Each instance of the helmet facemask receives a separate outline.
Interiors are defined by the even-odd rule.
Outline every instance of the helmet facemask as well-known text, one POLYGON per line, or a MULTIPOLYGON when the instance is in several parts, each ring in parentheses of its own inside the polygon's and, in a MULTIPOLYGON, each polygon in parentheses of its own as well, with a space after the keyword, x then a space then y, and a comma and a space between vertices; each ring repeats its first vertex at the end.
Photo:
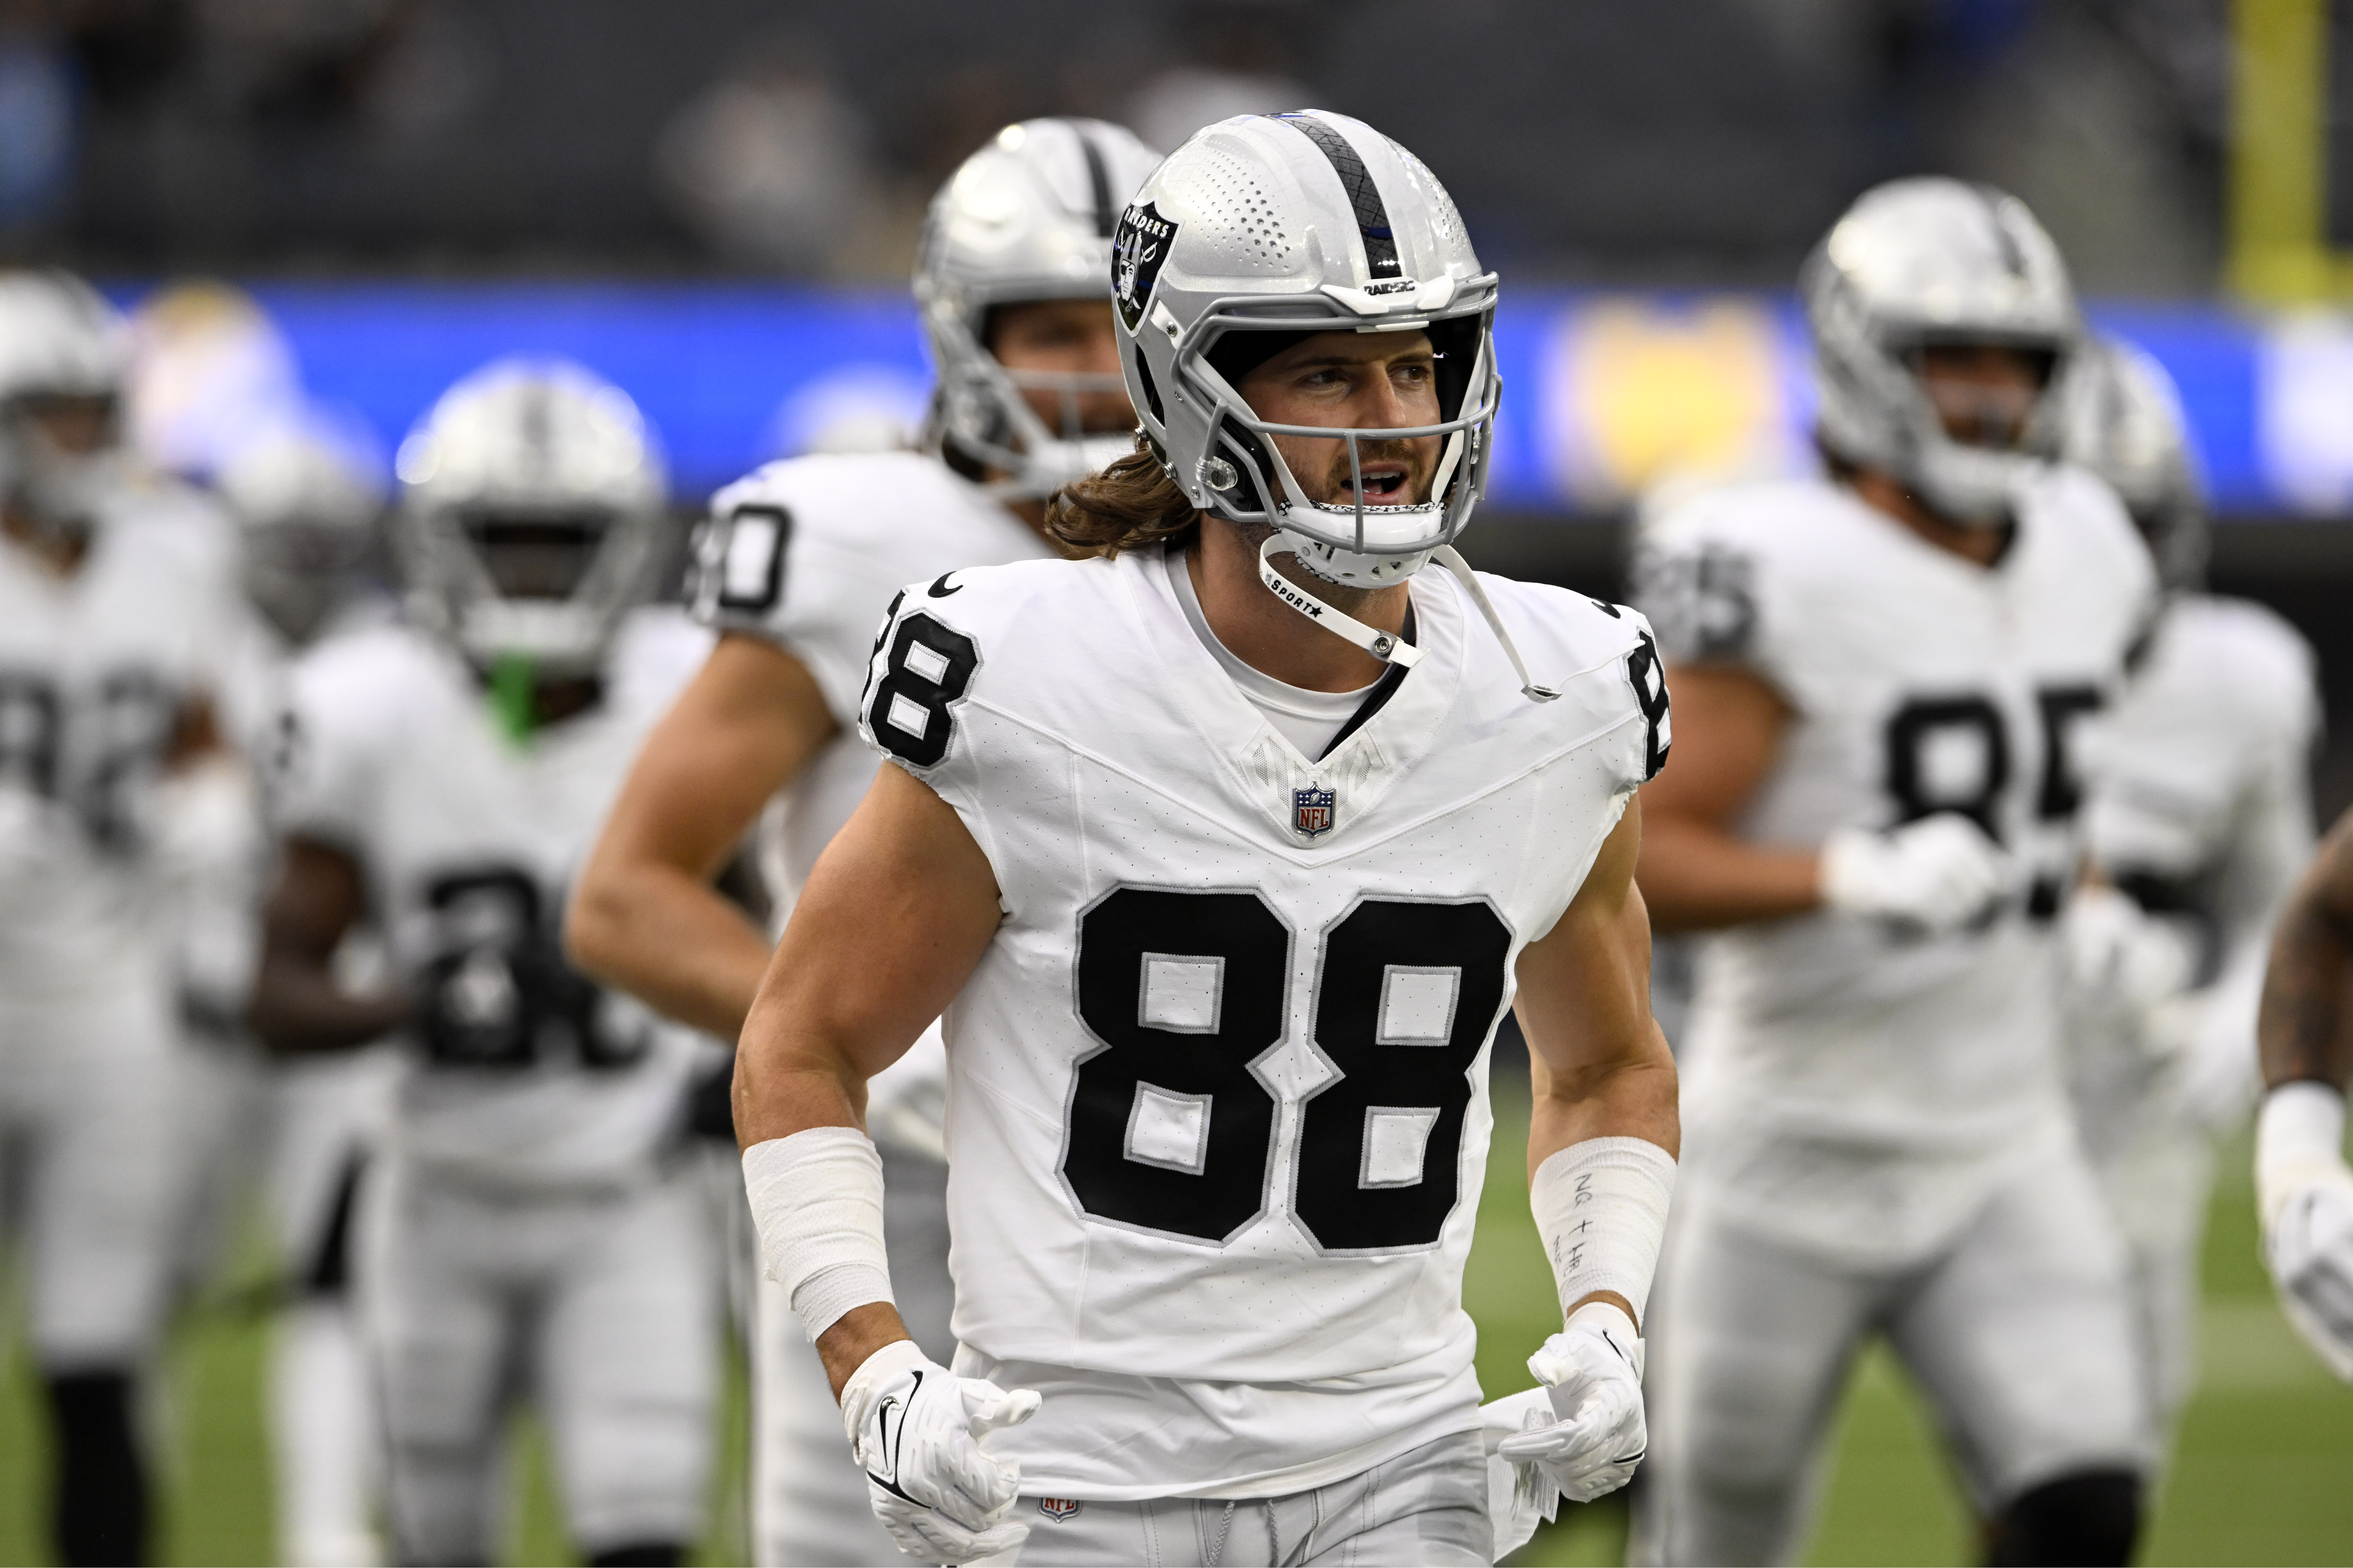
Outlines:
POLYGON ((77 546, 89 538, 101 511, 124 481, 127 464, 121 440, 120 404, 112 395, 26 393, 10 400, 0 411, 0 480, 5 480, 8 510, 39 537, 77 546))
MULTIPOLYGON (((1047 497, 1071 480, 1093 473, 1133 450, 1133 413, 1112 430, 1087 430, 1084 399, 1113 394, 1124 401, 1127 392, 1121 374, 1017 369, 1004 365, 959 311, 938 310, 926 314, 941 374, 931 437, 999 475, 985 486, 991 493, 1008 500, 1047 497), (1029 395, 1050 395, 1057 412, 1052 424, 1040 417, 1029 395)), ((1034 302, 1008 299, 1004 306, 1034 302)))
POLYGON ((588 506, 543 509, 477 506, 435 510, 416 519, 415 530, 429 551, 434 588, 448 634, 471 661, 487 669, 505 660, 527 659, 537 675, 560 679, 594 673, 620 615, 644 596, 654 558, 651 518, 588 506))
POLYGON ((1245 527, 1271 527, 1307 571, 1334 583, 1369 590, 1400 584, 1462 532, 1483 490, 1501 385, 1493 367, 1491 309, 1452 317, 1383 324, 1385 331, 1422 330, 1430 338, 1435 358, 1439 419, 1428 425, 1392 428, 1306 426, 1270 422, 1252 410, 1218 363, 1236 363, 1229 350, 1236 333, 1280 332, 1288 337, 1364 330, 1351 316, 1318 321, 1247 311, 1248 300, 1219 301, 1176 352, 1175 373, 1181 385, 1214 412, 1211 437, 1198 477, 1207 492, 1206 510, 1245 527), (1434 438, 1440 443, 1421 494, 1389 504, 1367 500, 1363 477, 1369 445, 1434 438), (1312 500, 1271 437, 1336 440, 1344 447, 1351 500, 1344 504, 1312 500))

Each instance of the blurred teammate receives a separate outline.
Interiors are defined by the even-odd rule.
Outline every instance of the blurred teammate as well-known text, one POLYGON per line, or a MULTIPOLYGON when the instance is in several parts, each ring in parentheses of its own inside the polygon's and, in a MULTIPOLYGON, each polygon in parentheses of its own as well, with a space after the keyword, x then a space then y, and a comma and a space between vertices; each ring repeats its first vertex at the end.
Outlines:
POLYGON ((364 1329, 389 1447, 388 1520, 401 1562, 482 1563, 497 1547, 503 1441, 513 1395, 528 1392, 545 1421, 565 1510, 575 1543, 590 1563, 674 1563, 699 1533, 712 1432, 716 1266, 702 1208, 676 1155, 695 1042, 565 967, 557 942, 563 893, 645 731, 707 650, 709 639, 675 611, 638 607, 661 554, 663 471, 635 408, 619 390, 565 363, 501 362, 453 386, 401 448, 398 534, 414 622, 358 630, 318 644, 297 667, 277 789, 287 845, 269 912, 256 1023, 281 1050, 354 1047, 397 1027, 411 1049, 388 1148, 364 1190, 359 1279, 364 1329), (335 954, 363 920, 385 933, 393 982, 355 992, 334 973, 335 954))
MULTIPOLYGON (((281 1555, 290 1564, 338 1568, 377 1561, 375 1519, 381 1464, 376 1408, 362 1352, 352 1281, 353 1220, 362 1171, 387 1121, 397 1058, 385 1049, 274 1060, 264 1071, 269 1137, 265 1176, 279 1250, 291 1296, 271 1335, 269 1404, 281 1555)), ((216 488, 242 527, 246 594, 261 614, 255 644, 246 660, 245 700, 227 704, 248 756, 267 758, 283 743, 287 664, 313 644, 389 621, 392 608, 364 571, 377 544, 384 500, 378 481, 360 458, 322 430, 290 423, 248 438, 219 466, 216 488)), ((347 972, 382 963, 379 934, 368 930, 347 941, 339 958, 347 972)), ((221 932, 259 931, 258 900, 242 927, 224 919, 221 932)))
MULTIPOLYGON (((709 662, 648 742, 579 886, 565 936, 580 964, 673 1016, 733 1040, 767 965, 771 940, 710 883, 780 790, 774 833, 782 915, 821 850, 864 795, 880 764, 856 736, 857 707, 876 627, 900 585, 965 567, 1052 555, 1041 529, 1045 496, 1129 448, 1134 416, 1121 384, 1109 295, 1112 229, 1121 205, 1158 159, 1125 131, 1098 121, 1043 120, 1010 126, 968 160, 934 200, 914 283, 938 379, 929 454, 818 456, 774 464, 719 493, 698 548, 696 613, 723 634, 709 662)), ((763 1563, 899 1562, 870 1514, 819 1366, 790 1311, 764 1284, 756 1350, 754 1540, 763 1563)), ((934 1037, 877 1088, 869 1115, 892 1172, 893 1267, 914 1331, 940 1355, 951 1348, 940 1122, 944 1066, 934 1037)))
POLYGON ((2098 729, 2097 764, 2084 813, 2086 849, 2104 879, 2079 890, 2065 916, 2077 983, 2069 1046, 2079 1129, 2127 1242, 2145 1399, 2166 1435, 2189 1391, 2194 1367, 2200 1247, 2215 1135, 2243 1117, 2257 1085, 2253 1026, 2272 921, 2313 847, 2307 771, 2320 715, 2311 647, 2280 616, 2256 604, 2202 593, 2206 532, 2203 501, 2173 387, 2156 362, 2122 342, 2087 342, 2071 378, 2067 456, 2108 480, 2123 499, 2157 560, 2167 599, 2114 710, 2098 729))
POLYGON ((1640 617, 1564 592, 1475 576, 1451 548, 1481 491, 1494 418, 1493 275, 1480 268, 1451 202, 1423 164, 1361 121, 1323 112, 1228 120, 1174 153, 1125 207, 1113 247, 1122 355, 1145 447, 1061 493, 1055 530, 1099 556, 963 571, 905 586, 871 653, 860 731, 891 760, 805 887, 742 1037, 735 1107, 764 1257, 824 1355, 878 1515, 909 1552, 957 1563, 1018 1546, 1020 1563, 1491 1563, 1487 1465, 1461 1286, 1488 1142, 1486 1048, 1514 989, 1538 1068, 1530 1164, 1567 1323, 1531 1362, 1549 1389, 1520 1403, 1501 1450, 1578 1499, 1621 1486, 1642 1452, 1638 1324, 1673 1176, 1674 1074, 1641 994, 1648 931, 1630 879, 1640 819, 1630 802, 1667 746, 1665 698, 1640 617), (945 1007, 956 1352, 952 1373, 907 1337, 883 1248, 887 1179, 860 1115, 867 1089, 945 1007))
POLYGON ((204 832, 220 752, 212 697, 238 608, 234 536, 216 512, 176 486, 135 478, 120 438, 119 400, 125 362, 122 321, 87 285, 62 274, 0 274, 0 1134, 22 1175, 31 1339, 55 1433, 55 1546, 66 1563, 133 1563, 147 1554, 148 1492, 134 1410, 134 1384, 151 1352, 167 1282, 183 1146, 174 1104, 179 982, 174 914, 210 844, 204 832))
POLYGON ((2121 1243, 2073 1136, 2063 1079, 2053 916, 2077 866, 2072 726, 2107 699, 2153 606, 2149 560, 2111 490, 2085 473, 2048 464, 2062 429, 2054 395, 2081 332, 2063 264, 2049 237, 2014 198, 1953 181, 1921 178, 1870 191, 1834 226, 1804 276, 1822 392, 1818 436, 1831 478, 1719 489, 1660 520, 1641 542, 1640 584, 1668 662, 1677 722, 1675 764, 1650 789, 1641 885, 1662 927, 1711 930, 1685 1039, 1687 1170, 1661 1273, 1649 1390, 1655 1443, 1635 1550, 1653 1563, 1787 1562, 1800 1548, 1810 1479, 1846 1371, 1865 1336, 1883 1332, 1931 1398, 1997 1563, 2123 1563, 2134 1542, 2148 1437, 2131 1358, 2121 1243))

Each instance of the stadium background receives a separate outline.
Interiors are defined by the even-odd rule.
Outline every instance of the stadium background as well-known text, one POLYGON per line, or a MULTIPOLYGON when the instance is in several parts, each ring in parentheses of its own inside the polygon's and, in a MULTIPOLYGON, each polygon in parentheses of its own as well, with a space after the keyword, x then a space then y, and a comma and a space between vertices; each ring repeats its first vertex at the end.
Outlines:
MULTIPOLYGON (((572 353, 638 395, 672 455, 683 518, 710 486, 845 417, 903 422, 920 400, 924 370, 902 284, 924 196, 982 136, 1024 114, 1082 111, 1125 121, 1162 146, 1223 113, 1320 104, 1363 115, 1419 151, 1449 183, 1507 293, 1498 332, 1508 389, 1496 488, 1468 546, 1482 566, 1613 594, 1632 511, 1661 489, 1803 464, 1808 401, 1802 331, 1787 288, 1806 247, 1873 180, 1929 169, 1991 181, 2025 197, 2064 247, 2096 321, 2150 348, 2179 381, 2216 501, 2214 584, 2274 604, 2321 649, 2333 722, 2315 775, 2324 821, 2353 797, 2353 8, 2337 0, 1661 0, 1636 8, 1509 0, 864 1, 853 6, 710 0, 0 0, 0 257, 75 265, 133 307, 187 278, 230 279, 275 323, 165 422, 192 443, 268 398, 310 399, 381 453, 454 376, 502 352, 572 353)), ((2260 1273, 2242 1147, 2227 1153, 2209 1243, 2205 1378, 2145 1555, 2153 1562, 2342 1562, 2353 1557, 2353 1402, 2289 1336, 2260 1273)), ((170 1562, 273 1562, 258 1365, 271 1259, 239 1242, 183 1314, 155 1421, 172 1453, 165 1534, 170 1562)), ((1978 1550, 1902 1378, 1874 1353, 1854 1376, 1814 1561, 1971 1562, 1978 1550)), ((1497 1083, 1506 1113, 1471 1282, 1491 1394, 1527 1383, 1516 1362, 1553 1311, 1507 1131, 1519 1087, 1502 1051, 1497 1083)), ((0 1305, 0 1563, 37 1562, 43 1455, 12 1285, 0 1305)), ((1602 1509, 1538 1539, 1526 1561, 1612 1561, 1619 1515, 1602 1509)), ((542 1481, 513 1529, 513 1562, 562 1561, 542 1481)), ((712 1555, 741 1554, 740 1533, 722 1523, 712 1555)))

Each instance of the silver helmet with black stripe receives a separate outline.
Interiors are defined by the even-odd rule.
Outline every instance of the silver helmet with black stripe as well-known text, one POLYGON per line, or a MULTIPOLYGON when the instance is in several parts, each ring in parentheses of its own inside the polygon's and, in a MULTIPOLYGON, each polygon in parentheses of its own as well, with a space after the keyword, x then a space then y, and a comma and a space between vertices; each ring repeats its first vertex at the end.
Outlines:
POLYGON ((537 673, 558 677, 593 674, 623 614, 648 595, 662 556, 666 475, 660 453, 637 406, 622 390, 574 363, 508 358, 471 374, 447 391, 401 445, 396 465, 402 495, 395 536, 414 615, 483 668, 521 662, 537 673))
POLYGON ((1042 497, 1133 449, 1129 429, 1088 432, 1081 416, 1081 399, 1123 390, 1113 374, 1008 369, 989 350, 989 313, 999 306, 1033 301, 1107 297, 1113 233, 1123 206, 1161 158, 1124 128, 1095 119, 1044 118, 1008 125, 958 168, 931 203, 913 286, 938 381, 929 437, 1007 477, 990 487, 1004 497, 1042 497), (1023 394, 1049 394, 1059 412, 1050 426, 1023 394))
POLYGON ((2177 387, 2162 365, 2144 351, 2122 340, 2094 335, 2085 339, 2067 390, 2064 456, 2105 479, 2117 491, 2148 544, 2165 586, 2177 592, 2202 586, 2209 546, 2205 492, 2177 387))
POLYGON ((1498 279, 1481 266, 1451 198, 1416 156, 1362 121, 1325 110, 1271 116, 1240 116, 1202 129, 1160 167, 1124 215, 1114 249, 1113 293, 1124 340, 1122 363, 1145 437, 1176 482, 1200 509, 1240 525, 1270 527, 1309 572, 1339 584, 1370 589, 1399 584, 1462 532, 1484 488, 1499 394, 1491 329, 1498 279), (1271 424, 1256 415, 1216 362, 1231 359, 1236 333, 1426 331, 1437 355, 1440 422, 1413 429, 1314 428, 1271 424), (1270 437, 1298 434, 1343 439, 1356 466, 1363 441, 1435 437, 1443 438, 1430 494, 1409 504, 1371 504, 1357 485, 1348 505, 1311 500, 1270 437))
POLYGON ((1991 522, 2010 510, 2019 483, 2060 450, 2062 417, 2058 391, 2083 331, 2073 290, 2058 248, 2021 201, 1997 190, 1945 177, 1915 177, 1888 182, 1862 195, 1836 224, 1805 266, 1801 283, 1817 352, 1819 439, 1835 458, 1893 474, 1936 510, 1963 522, 1991 522), (1950 436, 1918 373, 1921 351, 1938 345, 2001 345, 2047 358, 2043 388, 2014 444, 1972 443, 1950 436))

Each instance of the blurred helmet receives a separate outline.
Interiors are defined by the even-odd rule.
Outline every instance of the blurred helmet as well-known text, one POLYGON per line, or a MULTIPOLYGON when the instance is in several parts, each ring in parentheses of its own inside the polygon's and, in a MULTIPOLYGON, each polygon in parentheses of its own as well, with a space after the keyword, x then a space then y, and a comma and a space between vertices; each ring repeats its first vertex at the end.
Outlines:
POLYGON ((2066 391, 2064 457, 2103 478, 2117 491, 2147 542, 2165 585, 2180 592, 2202 586, 2208 550, 2207 505, 2177 388, 2163 366, 2144 351, 2122 340, 2090 335, 2084 343, 2066 391))
POLYGON ((217 472, 217 490, 242 527, 247 591, 252 601, 291 642, 307 644, 348 595, 375 540, 385 495, 375 465, 361 452, 322 429, 291 424, 267 431, 232 451, 217 472))
POLYGON ((595 671, 624 612, 645 597, 659 563, 667 482, 662 461, 636 405, 618 388, 570 362, 518 360, 497 361, 448 390, 400 447, 396 463, 401 496, 396 539, 415 615, 482 668, 520 658, 543 674, 583 675, 595 671))
POLYGON ((123 480, 125 465, 120 437, 120 400, 130 361, 128 325, 119 312, 84 281, 62 271, 0 273, 0 489, 12 511, 33 528, 60 538, 85 538, 107 498, 123 480), (56 421, 69 412, 90 426, 79 439, 60 440, 56 421))
POLYGON ((1123 390, 1115 374, 1010 370, 987 348, 989 311, 1000 305, 1054 300, 1107 299, 1113 228, 1124 202, 1161 160, 1124 128, 1093 119, 1036 119, 1008 126, 964 163, 931 203, 913 285, 938 380, 933 436, 967 457, 1011 477, 994 488, 1005 496, 1044 496, 1133 449, 1130 430, 1089 435, 1080 421, 1080 397, 1123 390), (1050 429, 1021 395, 1028 390, 1055 395, 1061 416, 1050 429))
POLYGON ((1818 354, 1819 438, 1834 457, 1891 473, 1936 510, 1962 521, 1989 521, 2008 510, 2020 480, 2059 450, 2061 416, 2055 394, 2082 331, 2074 299, 2058 248, 2021 202, 1996 190, 1938 176, 1892 181, 1865 193, 1841 217, 1806 264, 1801 284, 1818 354), (2002 447, 1962 442, 1948 435, 1918 374, 1918 353, 1940 344, 2008 346, 2049 357, 2049 373, 2017 446, 2002 447))
POLYGON ((1499 391, 1491 334, 1497 279, 1482 268, 1451 197, 1417 157, 1359 121, 1320 110, 1231 119, 1204 129, 1168 159, 1122 218, 1113 292, 1125 347, 1122 363, 1146 438, 1178 486, 1197 506, 1236 523, 1272 525, 1307 569, 1339 584, 1375 588, 1400 583, 1461 532, 1483 488, 1499 391), (1330 331, 1378 332, 1422 329, 1439 355, 1440 424, 1404 431, 1276 426, 1260 419, 1220 367, 1265 358, 1244 337, 1330 331), (1312 502, 1267 435, 1344 437, 1354 461, 1362 438, 1441 435, 1445 444, 1428 500, 1396 506, 1312 502))

